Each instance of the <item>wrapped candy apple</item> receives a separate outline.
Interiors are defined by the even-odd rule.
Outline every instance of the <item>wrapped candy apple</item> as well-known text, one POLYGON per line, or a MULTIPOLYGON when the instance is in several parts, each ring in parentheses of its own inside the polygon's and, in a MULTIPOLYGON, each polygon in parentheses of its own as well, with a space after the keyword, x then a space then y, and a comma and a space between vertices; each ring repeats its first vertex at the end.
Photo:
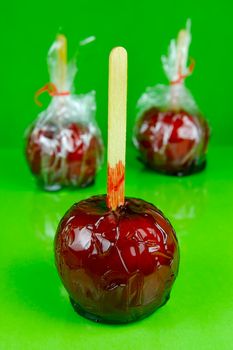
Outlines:
POLYGON ((193 173, 201 170, 205 167, 207 146, 209 137, 209 128, 207 122, 201 114, 191 94, 184 84, 185 78, 191 74, 194 68, 194 61, 187 67, 188 51, 191 40, 190 27, 190 21, 188 21, 186 29, 179 32, 177 41, 172 40, 170 44, 168 56, 162 56, 162 62, 164 71, 170 83, 168 86, 162 85, 157 85, 154 87, 148 88, 138 101, 138 115, 135 127, 134 142, 140 153, 140 159, 151 168, 161 172, 173 175, 184 175, 193 173))
POLYGON ((96 108, 94 91, 83 95, 76 95, 72 94, 74 78, 77 70, 74 60, 67 64, 67 57, 66 39, 64 35, 58 35, 56 40, 50 49, 48 55, 48 63, 51 82, 47 84, 36 93, 36 100, 39 104, 38 98, 41 93, 47 92, 52 96, 52 100, 47 109, 40 114, 34 124, 28 129, 26 139, 26 157, 31 170, 38 180, 39 184, 45 189, 51 191, 55 191, 60 189, 65 186, 72 186, 84 187, 93 182, 97 171, 102 161, 103 147, 100 131, 95 120, 95 114, 96 108))
POLYGON ((55 239, 55 259, 59 275, 69 295, 73 308, 80 314, 96 322, 117 323, 127 323, 147 316, 164 304, 169 298, 171 289, 178 273, 179 259, 179 249, 177 240, 173 227, 160 210, 153 205, 143 200, 124 196, 125 170, 126 103, 127 79, 127 52, 119 46, 111 52, 110 59, 109 82, 108 153, 108 186, 107 195, 94 196, 73 205, 63 217, 58 227, 55 239))

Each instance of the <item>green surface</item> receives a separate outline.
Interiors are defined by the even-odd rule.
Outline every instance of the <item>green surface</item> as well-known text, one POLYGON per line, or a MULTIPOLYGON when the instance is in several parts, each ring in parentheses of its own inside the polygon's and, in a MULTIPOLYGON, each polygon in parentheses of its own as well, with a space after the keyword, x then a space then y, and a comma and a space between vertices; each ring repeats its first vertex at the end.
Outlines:
POLYGON ((136 350, 146 349, 167 350, 233 350, 232 333, 233 305, 233 256, 232 252, 233 240, 232 230, 233 224, 232 207, 233 185, 233 167, 229 164, 233 151, 231 147, 212 147, 209 152, 208 167, 203 173, 181 179, 159 175, 143 169, 142 165, 136 162, 132 148, 128 153, 127 180, 127 195, 140 197, 157 205, 170 219, 176 229, 181 251, 180 271, 169 302, 151 316, 139 322, 123 326, 115 326, 96 324, 75 314, 70 305, 67 295, 58 278, 53 261, 53 236, 59 220, 64 213, 74 202, 91 195, 105 192, 105 168, 101 171, 94 186, 79 191, 54 193, 46 193, 37 189, 33 179, 26 168, 22 153, 17 150, 0 151, 1 162, 5 165, 0 174, 1 217, 0 274, 0 296, 1 304, 0 349, 6 350, 85 349, 105 350, 109 349, 136 350))
MULTIPOLYGON (((34 93, 48 81, 46 58, 47 52, 60 27, 69 38, 70 53, 74 52, 80 39, 96 34, 97 42, 82 48, 79 57, 79 70, 76 82, 77 92, 85 92, 96 88, 98 108, 97 118, 106 140, 107 102, 107 75, 108 55, 111 48, 116 45, 123 45, 128 49, 129 59, 128 141, 130 139, 135 113, 135 103, 147 85, 152 86, 159 82, 165 83, 166 79, 162 70, 160 59, 161 55, 167 52, 169 42, 185 24, 187 17, 191 17, 193 39, 190 54, 196 61, 196 67, 193 76, 187 79, 187 83, 201 108, 209 120, 213 130, 213 143, 226 145, 233 143, 232 134, 233 123, 232 112, 232 63, 233 49, 232 2, 224 0, 215 2, 210 0, 180 1, 168 0, 164 1, 146 0, 141 3, 127 0, 112 1, 94 0, 68 0, 64 2, 60 0, 20 1, 2 1, 0 12, 1 48, 0 62, 1 72, 1 130, 6 131, 1 134, 0 145, 12 147, 21 146, 23 131, 35 118, 40 110, 33 102, 34 93)), ((50 98, 42 95, 41 100, 46 104, 50 98)))

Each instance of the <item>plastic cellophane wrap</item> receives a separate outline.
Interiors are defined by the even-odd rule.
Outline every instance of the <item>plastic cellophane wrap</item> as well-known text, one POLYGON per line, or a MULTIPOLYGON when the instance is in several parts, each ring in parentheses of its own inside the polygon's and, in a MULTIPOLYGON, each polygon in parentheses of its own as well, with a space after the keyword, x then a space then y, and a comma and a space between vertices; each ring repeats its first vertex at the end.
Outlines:
POLYGON ((32 173, 36 175, 41 185, 47 190, 57 190, 65 186, 78 186, 83 187, 93 182, 96 173, 102 163, 103 153, 103 145, 100 131, 95 120, 96 104, 94 91, 81 95, 76 95, 72 93, 73 89, 73 82, 77 70, 75 60, 65 65, 65 79, 61 80, 61 75, 64 73, 58 63, 59 59, 59 45, 61 45, 61 41, 57 39, 53 44, 48 53, 48 64, 51 82, 37 92, 38 95, 46 91, 53 97, 47 109, 40 113, 37 119, 29 129, 26 134, 26 156, 32 173))
POLYGON ((151 167, 161 171, 181 175, 187 173, 192 168, 198 167, 205 162, 205 157, 209 136, 209 129, 206 121, 200 112, 198 107, 191 93, 185 85, 185 78, 192 74, 194 67, 194 61, 187 67, 188 53, 191 39, 190 27, 191 23, 189 19, 186 26, 186 30, 181 30, 177 40, 171 40, 167 56, 162 56, 162 63, 163 69, 169 81, 169 85, 165 85, 159 84, 153 87, 148 87, 138 101, 137 106, 137 117, 133 141, 136 146, 141 152, 141 159, 151 167))

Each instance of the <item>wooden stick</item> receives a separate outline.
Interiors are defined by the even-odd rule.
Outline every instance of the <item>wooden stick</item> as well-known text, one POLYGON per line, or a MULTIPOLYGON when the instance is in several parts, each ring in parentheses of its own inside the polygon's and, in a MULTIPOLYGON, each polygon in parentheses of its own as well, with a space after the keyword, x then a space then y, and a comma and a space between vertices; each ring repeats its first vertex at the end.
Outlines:
POLYGON ((64 91, 66 87, 67 69, 67 40, 65 36, 61 34, 60 33, 57 37, 58 49, 58 56, 57 67, 58 85, 57 87, 59 91, 60 92, 64 91))
POLYGON ((121 47, 116 47, 111 51, 109 59, 109 76, 108 99, 108 163, 107 196, 107 207, 113 211, 124 204, 125 188, 125 159, 126 137, 126 120, 127 98, 127 53, 125 49, 121 47))
POLYGON ((183 29, 178 33, 177 44, 177 59, 178 71, 180 75, 185 74, 187 61, 188 56, 189 42, 190 39, 189 36, 190 35, 188 31, 189 30, 183 29))

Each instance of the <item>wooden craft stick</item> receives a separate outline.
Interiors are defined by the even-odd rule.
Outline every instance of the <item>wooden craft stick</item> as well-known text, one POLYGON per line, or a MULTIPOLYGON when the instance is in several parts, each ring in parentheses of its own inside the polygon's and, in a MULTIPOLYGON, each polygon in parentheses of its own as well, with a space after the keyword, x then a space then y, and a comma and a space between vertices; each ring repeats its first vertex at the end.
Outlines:
POLYGON ((121 47, 116 47, 111 51, 109 61, 109 76, 108 99, 108 168, 107 191, 107 206, 113 211, 124 204, 125 190, 125 163, 126 141, 126 131, 127 97, 127 53, 125 49, 121 47))

